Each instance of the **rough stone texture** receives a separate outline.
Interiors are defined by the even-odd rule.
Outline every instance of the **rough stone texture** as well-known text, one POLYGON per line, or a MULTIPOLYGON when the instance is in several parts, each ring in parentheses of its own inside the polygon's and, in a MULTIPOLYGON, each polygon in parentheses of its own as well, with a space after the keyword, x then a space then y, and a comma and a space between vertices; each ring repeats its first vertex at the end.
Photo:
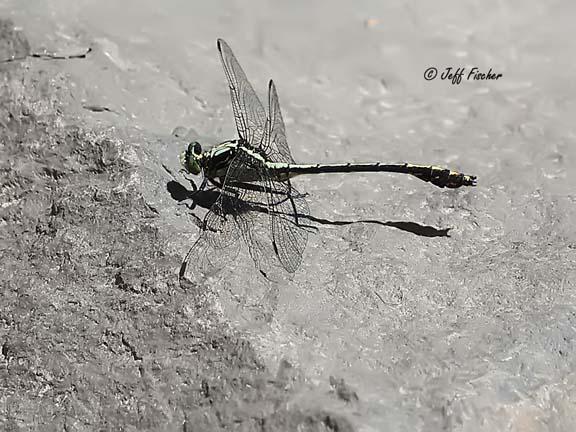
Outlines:
POLYGON ((352 430, 348 420, 326 410, 286 406, 293 389, 266 371, 250 344, 218 320, 204 297, 181 291, 174 274, 181 257, 166 253, 166 240, 158 229, 159 213, 149 206, 131 183, 135 170, 116 128, 96 130, 80 126, 77 119, 64 115, 71 102, 67 77, 52 73, 48 65, 36 61, 0 66, 0 166, 2 189, 0 260, 2 264, 0 298, 0 430, 13 431, 149 430, 154 431, 272 430, 343 431, 352 430))
MULTIPOLYGON (((572 38, 575 9, 573 2, 498 0, 442 0, 434 2, 336 2, 211 2, 200 8, 195 2, 146 0, 119 2, 115 0, 4 0, 0 9, 29 35, 31 51, 59 52, 66 46, 92 46, 93 52, 84 60, 52 62, 28 59, 22 66, 27 70, 8 86, 28 88, 42 76, 53 85, 28 104, 18 95, 3 118, 5 133, 25 137, 26 123, 9 123, 25 113, 73 113, 73 119, 56 115, 55 128, 78 127, 78 158, 61 159, 33 143, 61 139, 52 130, 44 140, 16 138, 28 150, 17 167, 32 176, 31 185, 36 184, 36 171, 64 183, 69 163, 78 174, 68 192, 96 196, 93 204, 57 193, 61 209, 106 218, 96 206, 99 198, 116 216, 148 221, 157 231, 158 248, 146 244, 152 234, 135 222, 68 232, 66 247, 39 240, 38 246, 54 248, 62 268, 72 265, 65 255, 71 251, 91 261, 74 272, 109 284, 68 288, 58 295, 74 296, 100 289, 113 301, 135 297, 152 306, 166 291, 173 293, 171 310, 187 313, 181 325, 194 327, 197 307, 204 307, 210 330, 226 322, 231 335, 242 335, 286 395, 285 407, 317 420, 336 412, 359 430, 452 431, 576 431, 576 341, 576 228, 576 147, 574 137, 576 38, 572 38), (276 82, 293 156, 302 163, 364 161, 435 163, 478 175, 480 184, 474 189, 446 191, 400 175, 311 176, 294 179, 298 189, 309 193, 310 213, 319 220, 317 235, 311 235, 302 266, 293 278, 271 286, 258 279, 246 251, 198 291, 180 292, 174 283, 179 260, 196 237, 195 221, 206 209, 177 206, 189 186, 179 175, 177 157, 185 142, 198 136, 204 146, 235 137, 228 91, 215 46, 216 37, 226 38, 263 101, 268 78, 276 82), (504 75, 497 81, 464 80, 457 86, 446 80, 425 81, 423 72, 431 66, 491 69, 504 75), (330 385, 330 376, 352 388, 359 401, 346 403, 330 385), (99 185, 97 177, 114 174, 114 186, 99 185), (192 132, 167 136, 177 126, 192 127, 192 132), (37 169, 32 162, 35 154, 50 167, 37 169), (92 274, 96 262, 104 263, 107 273, 92 274), (157 264, 156 249, 169 263, 157 264), (135 199, 119 204, 128 191, 135 199), (109 246, 117 231, 119 247, 109 246), (66 110, 51 102, 65 101, 66 110)), ((139 346, 135 331, 145 313, 115 314, 111 315, 125 324, 106 338, 132 362, 146 363, 148 335, 139 346)), ((38 278, 61 277, 56 266, 43 264, 38 278)), ((37 209, 51 207, 46 188, 40 187, 37 209)), ((211 422, 211 415, 192 419, 188 425, 211 422)), ((143 325, 140 331, 152 333, 163 327, 143 325)), ((29 267, 4 274, 27 275, 29 267)), ((49 220, 40 230, 50 232, 49 220)), ((65 322, 72 328, 80 319, 65 322)))

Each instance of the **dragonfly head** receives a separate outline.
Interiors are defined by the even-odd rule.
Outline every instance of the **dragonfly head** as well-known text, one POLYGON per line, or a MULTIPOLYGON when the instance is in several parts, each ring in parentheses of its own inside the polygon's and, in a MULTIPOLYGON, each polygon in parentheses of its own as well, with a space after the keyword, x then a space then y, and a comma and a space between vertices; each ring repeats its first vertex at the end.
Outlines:
POLYGON ((196 141, 190 143, 185 151, 180 154, 180 162, 185 171, 191 174, 196 175, 200 174, 201 170, 202 148, 200 144, 196 141))

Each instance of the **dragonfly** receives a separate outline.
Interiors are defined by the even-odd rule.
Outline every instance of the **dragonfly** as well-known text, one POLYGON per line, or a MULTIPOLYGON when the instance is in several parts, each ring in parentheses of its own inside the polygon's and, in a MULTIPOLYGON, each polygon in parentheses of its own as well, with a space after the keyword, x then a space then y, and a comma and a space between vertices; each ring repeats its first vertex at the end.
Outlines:
POLYGON ((408 174, 441 188, 457 188, 476 185, 476 176, 464 174, 450 169, 429 165, 420 165, 408 163, 386 164, 382 162, 322 164, 297 164, 292 157, 287 141, 285 127, 274 82, 270 79, 268 87, 268 110, 265 109, 228 44, 223 39, 217 39, 217 46, 228 83, 238 138, 225 141, 205 151, 199 142, 192 141, 180 155, 183 174, 203 175, 202 183, 195 193, 203 191, 209 183, 219 194, 200 224, 200 235, 183 260, 179 273, 180 281, 197 281, 217 270, 236 257, 242 238, 257 269, 266 277, 269 268, 282 269, 290 274, 296 272, 301 263, 311 227, 305 223, 309 210, 305 194, 299 192, 292 184, 293 177, 307 174, 381 172, 408 174))

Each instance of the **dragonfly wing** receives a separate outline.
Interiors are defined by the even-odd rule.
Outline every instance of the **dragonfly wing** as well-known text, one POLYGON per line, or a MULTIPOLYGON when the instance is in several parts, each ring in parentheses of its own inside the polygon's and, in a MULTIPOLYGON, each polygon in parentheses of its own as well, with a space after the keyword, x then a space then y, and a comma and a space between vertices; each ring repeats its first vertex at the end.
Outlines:
POLYGON ((299 193, 287 182, 281 182, 275 181, 267 166, 259 159, 255 158, 246 152, 240 151, 231 163, 223 188, 228 193, 238 197, 237 205, 244 205, 244 208, 236 213, 238 224, 243 237, 248 246, 251 255, 258 269, 265 273, 276 272, 279 268, 278 264, 289 273, 294 273, 301 263, 308 236, 308 229, 302 225, 302 218, 310 213, 303 195, 299 193), (241 176, 246 169, 253 173, 249 188, 238 186, 234 179, 241 176))
POLYGON ((285 128, 281 112, 276 88, 273 81, 269 80, 269 114, 265 136, 262 145, 262 149, 268 156, 271 161, 276 162, 295 163, 286 140, 285 128))
POLYGON ((188 252, 181 265, 179 277, 181 286, 185 280, 199 287, 208 277, 216 274, 224 267, 234 261, 239 251, 239 244, 238 240, 241 236, 240 229, 232 214, 225 213, 231 208, 231 197, 221 193, 206 215, 200 228, 200 236, 188 252))
POLYGON ((180 286, 183 288, 191 284, 195 288, 202 286, 208 278, 215 275, 228 265, 234 261, 239 251, 239 242, 232 243, 225 248, 216 248, 210 234, 204 230, 188 252, 181 265, 179 275, 180 286))
POLYGON ((294 273, 301 264, 304 251, 307 243, 309 227, 303 225, 304 218, 309 215, 309 208, 303 194, 301 194, 296 190, 287 182, 275 182, 275 188, 279 192, 283 189, 283 199, 279 199, 282 195, 272 196, 268 197, 275 202, 270 204, 273 209, 272 218, 272 229, 273 245, 275 252, 283 266, 289 273, 294 273))
POLYGON ((271 249, 271 242, 269 237, 270 227, 270 216, 268 206, 268 197, 269 191, 266 190, 267 167, 248 153, 240 151, 230 164, 223 187, 223 192, 236 197, 235 205, 236 209, 235 213, 237 222, 250 254, 257 268, 264 273, 269 272, 270 260, 274 255, 271 249), (241 178, 246 171, 250 171, 252 179, 250 183, 254 187, 250 189, 240 187, 235 184, 235 179, 241 178))
MULTIPOLYGON (((309 208, 303 195, 293 188, 290 182, 276 182, 270 179, 268 187, 275 190, 275 194, 269 194, 269 206, 272 210, 271 224, 274 250, 284 268, 290 273, 294 273, 301 263, 308 236, 307 228, 302 225, 302 217, 309 215, 309 208)), ((266 132, 263 143, 262 148, 272 162, 294 163, 287 141, 286 135, 277 92, 273 80, 269 81, 269 115, 266 132)))
POLYGON ((237 128, 240 138, 244 139, 251 145, 255 147, 260 147, 265 132, 267 119, 265 110, 262 104, 248 80, 244 72, 231 49, 224 40, 218 38, 217 45, 223 66, 229 85, 233 111, 237 128))
MULTIPOLYGON (((242 236, 257 267, 264 274, 279 265, 292 274, 300 264, 307 239, 307 230, 300 225, 299 214, 308 214, 308 208, 304 198, 293 189, 289 183, 276 182, 266 163, 247 152, 239 151, 230 163, 221 188, 221 194, 206 216, 201 236, 194 251, 190 251, 181 270, 181 277, 186 271, 186 264, 195 259, 199 261, 206 260, 207 251, 215 254, 237 244, 237 239, 242 236), (249 187, 240 186, 248 180, 249 187)), ((229 85, 234 116, 240 138, 253 147, 260 149, 269 161, 294 163, 287 143, 284 124, 274 83, 269 82, 269 112, 267 116, 263 106, 229 46, 220 38, 217 45, 229 85)), ((214 266, 214 258, 207 264, 214 266)))

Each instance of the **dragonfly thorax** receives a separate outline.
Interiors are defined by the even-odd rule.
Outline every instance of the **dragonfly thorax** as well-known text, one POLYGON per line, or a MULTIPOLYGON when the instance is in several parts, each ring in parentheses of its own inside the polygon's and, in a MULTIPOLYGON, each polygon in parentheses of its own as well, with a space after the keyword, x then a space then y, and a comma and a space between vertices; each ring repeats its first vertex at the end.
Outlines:
POLYGON ((230 165, 236 154, 239 144, 237 140, 231 140, 223 142, 208 150, 203 151, 201 145, 197 142, 190 143, 185 151, 180 156, 181 164, 186 172, 197 175, 203 172, 205 176, 212 180, 218 178, 223 179, 225 176, 230 165))

